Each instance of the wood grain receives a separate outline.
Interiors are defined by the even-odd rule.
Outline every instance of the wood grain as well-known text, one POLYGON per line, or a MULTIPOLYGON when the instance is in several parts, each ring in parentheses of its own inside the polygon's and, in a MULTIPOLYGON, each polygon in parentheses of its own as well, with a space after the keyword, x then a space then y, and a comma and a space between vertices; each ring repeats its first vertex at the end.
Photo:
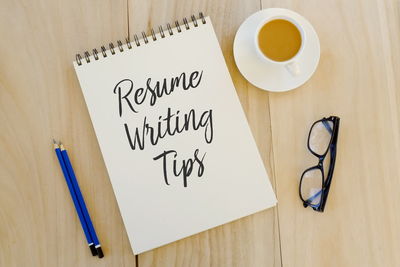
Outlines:
MULTIPOLYGON (((149 33, 152 26, 156 29, 161 25, 178 20, 182 23, 182 19, 200 11, 211 18, 227 64, 260 152, 273 183, 271 160, 271 139, 268 100, 268 93, 260 90, 249 84, 239 73, 234 62, 232 49, 233 41, 236 31, 244 19, 251 14, 261 8, 258 0, 245 2, 236 0, 220 1, 208 1, 188 3, 188 1, 166 1, 148 2, 129 0, 129 10, 130 34, 138 34, 143 30, 149 33)), ((139 266, 257 266, 280 266, 280 255, 276 209, 271 209, 246 218, 199 234, 149 252, 139 255, 139 266)))
POLYGON ((0 59, 0 206, 0 266, 135 266, 135 259, 131 252, 127 237, 95 137, 81 91, 71 63, 76 53, 124 37, 128 33, 126 1, 28 1, 19 0, 15 1, 2 1, 0 11, 0 59), (91 256, 83 233, 51 144, 53 137, 62 140, 70 150, 70 155, 97 232, 103 244, 106 257, 101 260, 91 256))
POLYGON ((265 1, 262 6, 267 7, 277 5, 291 8, 308 18, 318 32, 321 43, 321 60, 317 71, 310 81, 300 88, 287 93, 269 94, 276 178, 281 230, 283 266, 399 266, 400 231, 399 194, 400 183, 399 154, 399 77, 394 74, 398 71, 399 31, 398 1, 265 1), (298 196, 299 178, 303 170, 316 164, 318 160, 307 151, 306 144, 308 131, 313 121, 329 115, 338 115, 341 119, 336 167, 328 201, 325 212, 321 214, 303 208, 298 196))
POLYGON ((400 90, 400 35, 400 1, 356 0, 352 1, 334 0, 319 1, 281 0, 165 1, 112 0, 104 1, 17 0, 0 2, 0 126, 0 266, 137 266, 201 266, 400 266, 400 232, 399 193, 400 183, 400 90), (185 239, 141 255, 137 259, 133 256, 89 117, 71 62, 75 54, 125 37, 179 19, 200 11, 211 16, 222 50, 257 144, 277 194, 279 203, 277 207, 185 239), (239 73, 234 63, 232 49, 234 34, 243 20, 258 9, 269 7, 286 7, 303 14, 314 26, 321 40, 321 61, 316 73, 303 87, 290 92, 277 94, 264 92, 249 84, 239 73), (299 178, 302 171, 316 162, 306 149, 307 132, 313 121, 328 115, 339 115, 341 120, 336 169, 326 210, 323 215, 303 208, 297 194, 299 178), (62 139, 68 148, 87 204, 107 256, 101 260, 91 256, 51 145, 52 137, 62 139))

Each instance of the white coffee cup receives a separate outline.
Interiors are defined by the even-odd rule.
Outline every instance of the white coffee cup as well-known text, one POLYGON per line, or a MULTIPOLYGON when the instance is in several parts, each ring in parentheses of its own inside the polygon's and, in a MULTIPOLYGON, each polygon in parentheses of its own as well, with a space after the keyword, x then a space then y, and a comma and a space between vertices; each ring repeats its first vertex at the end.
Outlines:
POLYGON ((304 49, 306 38, 305 32, 303 28, 299 22, 293 18, 289 16, 285 15, 286 16, 276 15, 278 16, 269 17, 268 19, 261 21, 261 22, 256 29, 256 33, 254 38, 254 42, 255 48, 260 59, 268 63, 283 66, 285 66, 286 70, 293 76, 297 76, 302 73, 298 63, 298 60, 304 49), (262 27, 269 22, 278 19, 285 20, 291 23, 296 26, 300 33, 301 37, 301 44, 300 48, 295 56, 286 61, 276 61, 269 58, 260 50, 258 39, 259 33, 262 27))

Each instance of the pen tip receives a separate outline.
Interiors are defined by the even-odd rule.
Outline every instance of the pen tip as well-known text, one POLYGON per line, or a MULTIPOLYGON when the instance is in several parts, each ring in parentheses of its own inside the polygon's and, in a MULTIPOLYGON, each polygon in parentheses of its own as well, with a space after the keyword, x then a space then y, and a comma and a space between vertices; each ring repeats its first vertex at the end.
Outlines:
POLYGON ((60 148, 59 147, 55 139, 53 139, 53 145, 54 149, 60 148))
POLYGON ((97 250, 98 256, 99 258, 103 258, 104 256, 103 252, 101 247, 100 246, 96 248, 97 250))
POLYGON ((92 243, 89 247, 91 251, 92 255, 93 256, 97 256, 98 254, 97 249, 96 249, 94 244, 92 243))

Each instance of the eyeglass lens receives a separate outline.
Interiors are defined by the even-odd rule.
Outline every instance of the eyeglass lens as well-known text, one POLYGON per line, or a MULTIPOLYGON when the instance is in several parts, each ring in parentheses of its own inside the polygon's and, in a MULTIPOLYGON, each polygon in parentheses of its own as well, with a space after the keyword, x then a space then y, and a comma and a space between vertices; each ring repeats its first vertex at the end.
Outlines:
POLYGON ((304 200, 308 202, 312 205, 316 205, 320 203, 321 195, 322 191, 323 179, 321 170, 317 168, 309 170, 305 173, 304 173, 301 186, 301 195, 303 199, 304 200))
POLYGON ((312 129, 311 129, 309 138, 308 143, 309 143, 309 147, 315 154, 320 155, 324 155, 327 150, 332 136, 333 126, 333 122, 324 120, 325 121, 320 121, 313 125, 312 129))

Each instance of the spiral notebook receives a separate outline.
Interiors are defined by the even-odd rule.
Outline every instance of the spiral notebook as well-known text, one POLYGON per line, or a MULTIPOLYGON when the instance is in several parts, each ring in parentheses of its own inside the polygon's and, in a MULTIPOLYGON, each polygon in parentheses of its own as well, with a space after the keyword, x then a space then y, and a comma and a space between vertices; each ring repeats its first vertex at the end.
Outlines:
POLYGON ((147 36, 143 33, 141 38, 135 35, 133 42, 120 42, 77 56, 74 65, 104 160, 134 254, 138 254, 274 206, 276 201, 270 182, 253 138, 220 49, 210 18, 200 16, 184 19, 182 23, 160 27, 147 36))

